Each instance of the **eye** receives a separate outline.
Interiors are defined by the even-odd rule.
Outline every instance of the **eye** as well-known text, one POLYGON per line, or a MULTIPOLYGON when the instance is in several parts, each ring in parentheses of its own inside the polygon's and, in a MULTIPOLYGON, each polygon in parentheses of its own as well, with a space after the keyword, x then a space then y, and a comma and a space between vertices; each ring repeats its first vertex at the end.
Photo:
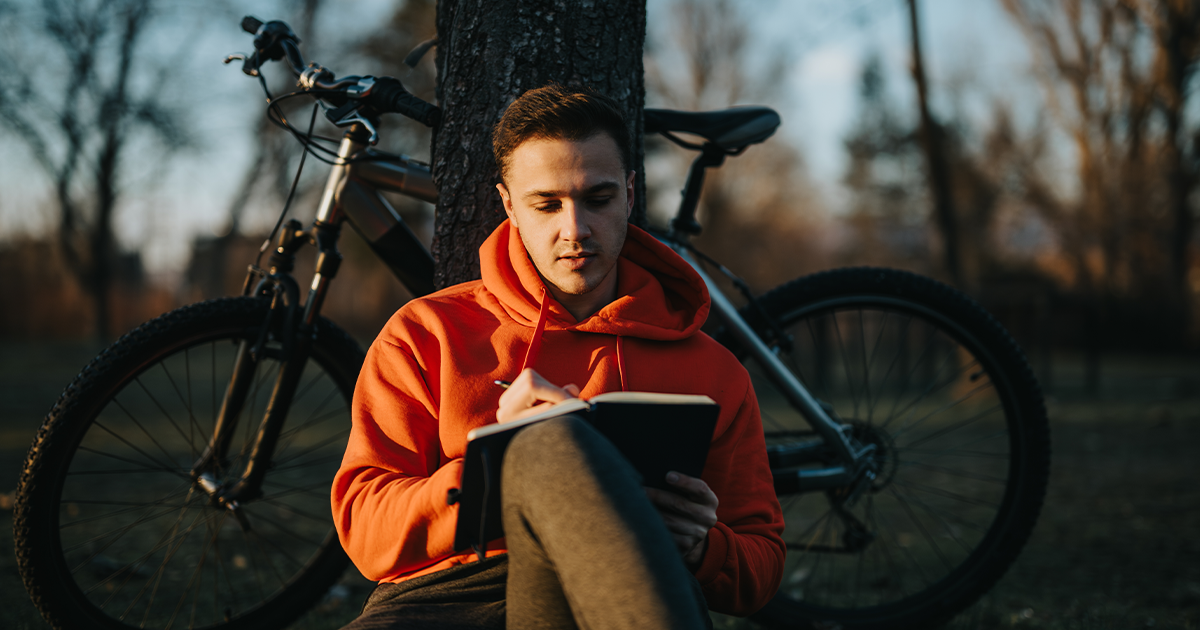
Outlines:
POLYGON ((612 200, 614 196, 608 195, 607 196, 591 197, 587 198, 587 203, 592 206, 597 207, 601 207, 609 204, 612 200))

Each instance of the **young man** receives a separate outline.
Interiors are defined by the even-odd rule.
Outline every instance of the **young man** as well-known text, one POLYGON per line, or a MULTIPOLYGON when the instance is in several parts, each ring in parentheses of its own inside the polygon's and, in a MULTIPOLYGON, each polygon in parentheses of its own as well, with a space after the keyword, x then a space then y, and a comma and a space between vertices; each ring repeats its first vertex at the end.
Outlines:
POLYGON ((381 582, 352 628, 547 628, 576 627, 691 628, 707 625, 706 608, 743 616, 762 606, 777 590, 783 567, 782 519, 767 461, 758 408, 746 371, 732 355, 699 330, 709 311, 709 296, 700 278, 672 251, 627 222, 634 202, 628 131, 615 104, 603 96, 550 86, 525 93, 507 109, 494 134, 494 150, 503 180, 498 186, 508 217, 480 248, 481 278, 406 304, 391 320, 370 349, 355 392, 353 431, 331 497, 336 525, 344 547, 364 575, 381 582), (446 504, 447 491, 458 485, 468 430, 496 421, 506 422, 571 396, 588 397, 611 390, 706 394, 721 404, 721 412, 702 478, 668 474, 673 493, 648 489, 610 443, 583 422, 553 420, 523 430, 512 442, 503 461, 503 518, 507 538, 490 543, 486 560, 452 550, 458 508, 446 504), (493 383, 497 380, 513 381, 506 391, 493 383))

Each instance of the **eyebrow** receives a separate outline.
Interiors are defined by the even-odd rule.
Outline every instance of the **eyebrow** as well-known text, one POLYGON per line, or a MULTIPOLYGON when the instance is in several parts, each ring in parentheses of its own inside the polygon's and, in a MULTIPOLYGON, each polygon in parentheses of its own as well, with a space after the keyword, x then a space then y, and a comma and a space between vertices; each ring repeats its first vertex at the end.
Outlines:
MULTIPOLYGON (((584 196, 608 192, 615 192, 620 190, 620 185, 616 182, 611 180, 596 184, 582 191, 584 196)), ((534 198, 555 198, 564 196, 562 192, 550 190, 536 190, 528 192, 523 196, 527 199, 534 198)))

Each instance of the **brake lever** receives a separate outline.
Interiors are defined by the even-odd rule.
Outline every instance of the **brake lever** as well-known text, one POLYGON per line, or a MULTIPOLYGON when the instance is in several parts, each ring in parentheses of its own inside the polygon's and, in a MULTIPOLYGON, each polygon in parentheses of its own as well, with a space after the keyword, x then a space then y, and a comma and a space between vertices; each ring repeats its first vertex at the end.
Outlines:
POLYGON ((255 77, 259 76, 259 60, 257 54, 248 55, 244 53, 234 53, 227 56, 222 62, 227 65, 236 60, 243 61, 243 65, 242 70, 244 74, 255 77))
POLYGON ((332 110, 326 111, 326 118, 337 127, 349 126, 358 123, 367 128, 371 135, 368 141, 370 145, 375 146, 379 139, 378 132, 372 120, 361 112, 362 101, 350 101, 342 106, 332 110))

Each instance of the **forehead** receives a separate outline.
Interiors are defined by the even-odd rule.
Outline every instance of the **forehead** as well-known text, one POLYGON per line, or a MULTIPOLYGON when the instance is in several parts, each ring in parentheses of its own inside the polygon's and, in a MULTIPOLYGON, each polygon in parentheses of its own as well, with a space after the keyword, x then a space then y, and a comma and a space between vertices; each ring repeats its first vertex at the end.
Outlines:
POLYGON ((558 138, 535 138, 525 141, 511 152, 504 183, 511 189, 538 189, 557 190, 563 187, 589 186, 607 180, 623 182, 624 174, 616 142, 605 133, 599 133, 582 140, 573 140, 558 138))

